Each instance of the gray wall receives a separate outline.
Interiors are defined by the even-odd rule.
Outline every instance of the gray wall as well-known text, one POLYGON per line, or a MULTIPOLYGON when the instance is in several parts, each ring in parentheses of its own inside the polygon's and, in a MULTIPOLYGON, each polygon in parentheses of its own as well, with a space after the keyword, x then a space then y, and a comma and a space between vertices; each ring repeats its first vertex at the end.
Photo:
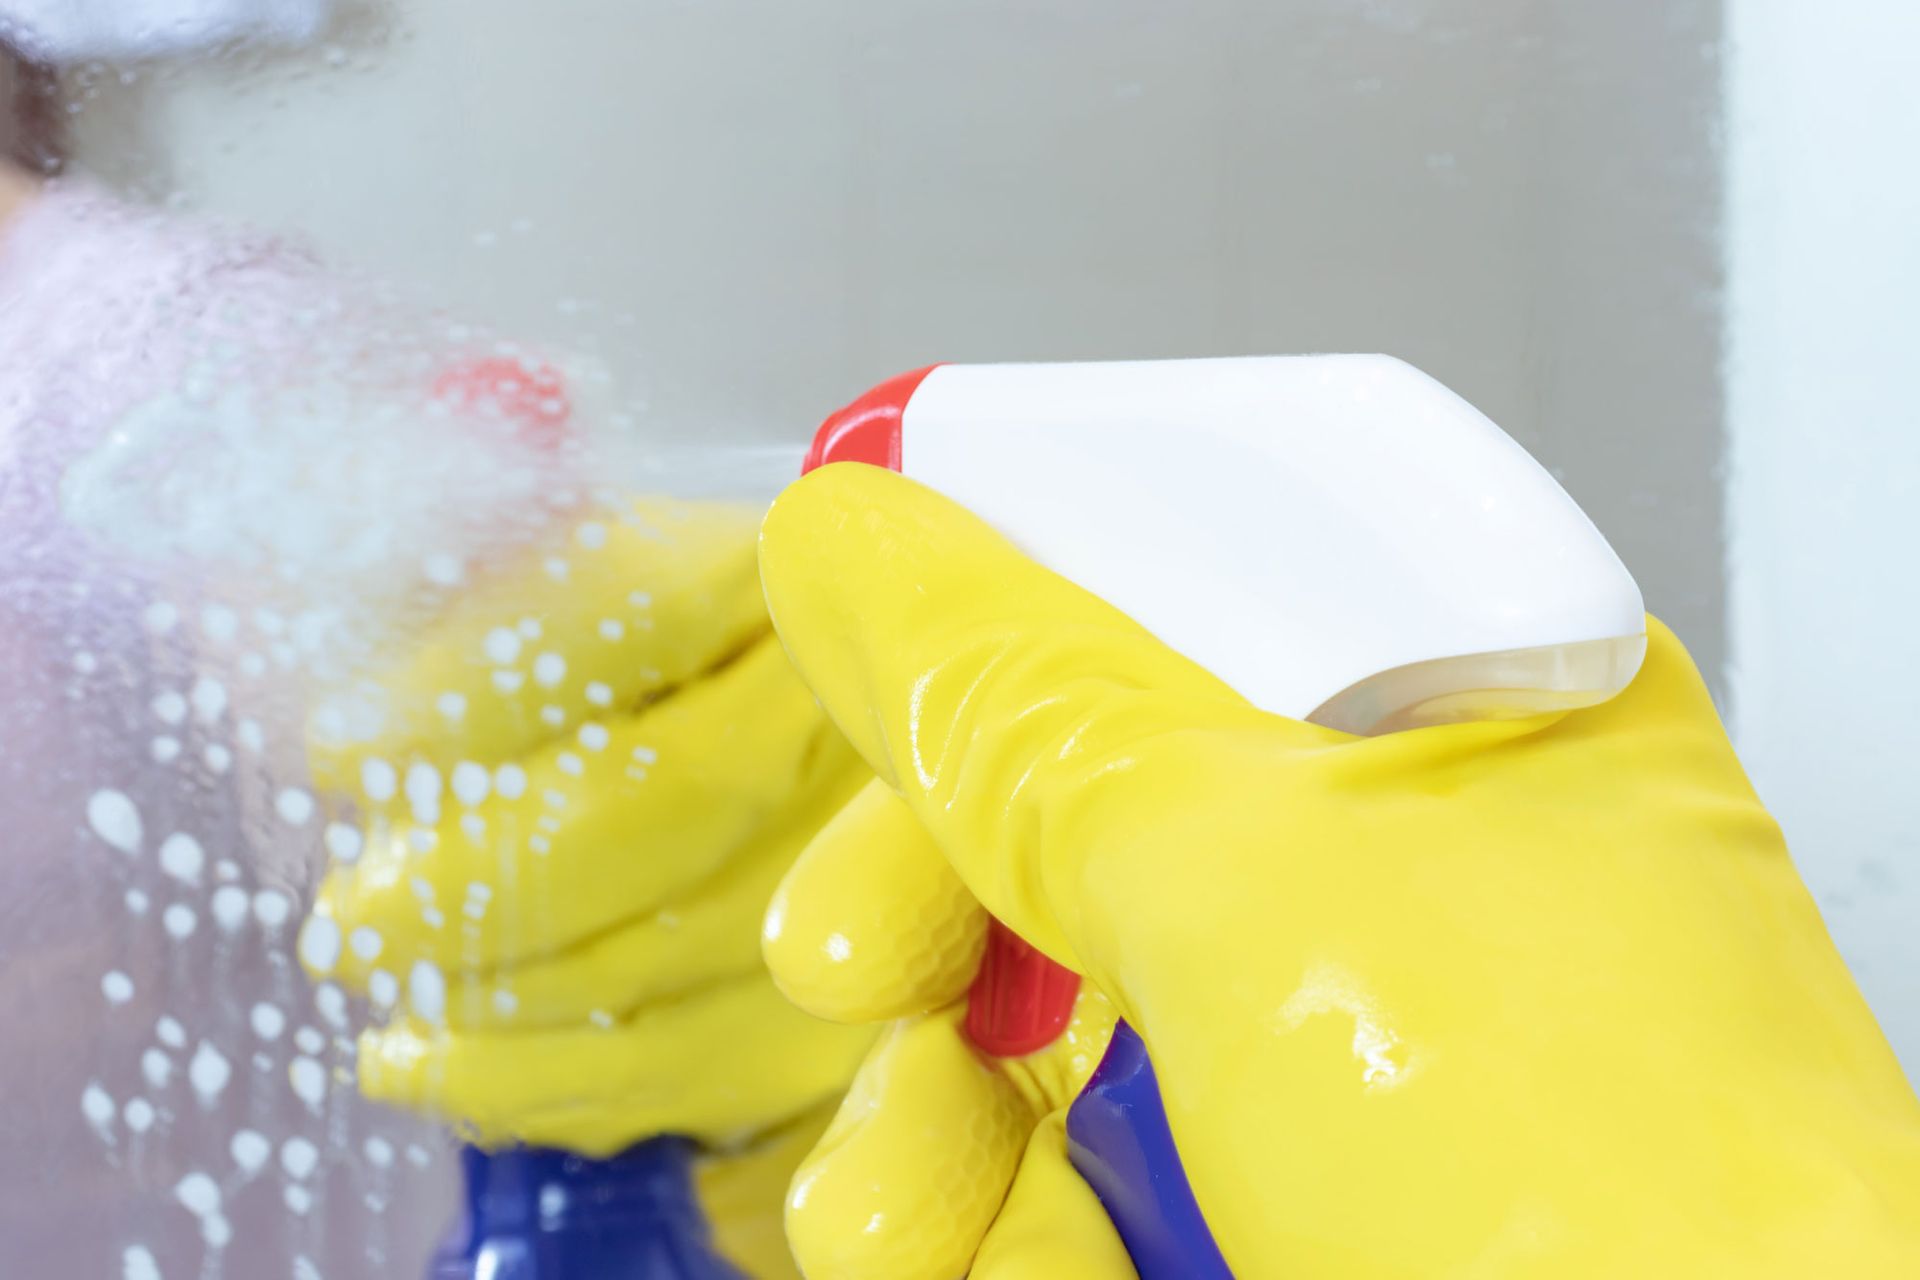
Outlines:
POLYGON ((105 87, 78 122, 93 163, 206 208, 308 233, 330 248, 523 331, 590 344, 646 389, 660 430, 714 440, 801 439, 820 415, 883 375, 930 361, 1381 349, 1415 361, 1474 401, 1552 466, 1609 536, 1716 683, 1723 656, 1717 323, 1716 5, 1705 0, 1607 6, 1582 0, 703 0, 549 0, 535 22, 518 0, 412 0, 350 17, 333 49, 261 65, 235 59, 105 87))

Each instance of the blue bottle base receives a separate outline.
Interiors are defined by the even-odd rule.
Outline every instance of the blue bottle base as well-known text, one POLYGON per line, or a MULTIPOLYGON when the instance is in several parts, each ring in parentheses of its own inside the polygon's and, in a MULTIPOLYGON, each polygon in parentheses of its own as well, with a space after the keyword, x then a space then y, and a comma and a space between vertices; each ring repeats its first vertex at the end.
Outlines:
POLYGON ((561 1151, 521 1148, 489 1154, 469 1147, 462 1152, 467 1211, 431 1259, 426 1280, 749 1280, 746 1274, 718 1255, 692 1183, 696 1146, 683 1138, 666 1137, 645 1141, 610 1159, 592 1160, 561 1151))

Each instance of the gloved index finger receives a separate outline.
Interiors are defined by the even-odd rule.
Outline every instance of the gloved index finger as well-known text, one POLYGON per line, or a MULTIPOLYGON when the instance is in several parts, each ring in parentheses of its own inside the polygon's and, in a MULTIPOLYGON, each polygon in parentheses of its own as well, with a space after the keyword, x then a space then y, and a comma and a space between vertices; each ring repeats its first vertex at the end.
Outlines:
MULTIPOLYGON (((761 575, 775 627, 802 676, 871 767, 903 794, 962 876, 987 907, 1051 956, 1072 964, 1073 952, 1055 917, 1070 899, 1081 849, 1045 846, 1054 806, 1082 804, 1091 780, 1134 768, 1133 748, 1172 729, 1264 725, 1316 745, 1345 736, 1261 714, 1214 676, 1168 648, 1127 615, 1027 558, 978 518, 911 480, 860 464, 834 464, 797 481, 779 498, 761 525, 761 575)), ((1098 836, 1098 819, 1071 824, 1078 838, 1098 836)))

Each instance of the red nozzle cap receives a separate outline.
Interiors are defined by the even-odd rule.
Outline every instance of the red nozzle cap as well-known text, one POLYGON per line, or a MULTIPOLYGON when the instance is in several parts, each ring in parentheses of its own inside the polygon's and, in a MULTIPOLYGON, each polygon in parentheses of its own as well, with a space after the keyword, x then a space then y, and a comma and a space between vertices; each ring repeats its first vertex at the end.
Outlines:
POLYGON ((1057 1038, 1069 1022, 1081 981, 1080 976, 1049 959, 996 919, 990 923, 986 951, 970 992, 965 1026, 969 1039, 984 1052, 1001 1057, 1019 1056, 1043 1049, 1057 1038))
POLYGON ((907 404, 923 380, 937 365, 933 365, 894 377, 878 385, 824 421, 815 436, 803 465, 803 474, 831 462, 856 461, 900 471, 902 454, 902 417, 907 404))

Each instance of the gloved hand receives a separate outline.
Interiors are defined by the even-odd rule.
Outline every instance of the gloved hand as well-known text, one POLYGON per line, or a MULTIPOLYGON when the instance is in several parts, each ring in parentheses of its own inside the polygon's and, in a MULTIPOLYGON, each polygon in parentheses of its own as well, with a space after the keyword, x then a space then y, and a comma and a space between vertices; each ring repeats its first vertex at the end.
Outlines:
MULTIPOLYGON (((1920 1109, 1728 745, 1700 679, 1674 636, 1651 620, 1646 664, 1630 690, 1589 710, 1359 739, 1260 712, 1107 605, 1026 560, 970 515, 906 479, 858 465, 830 465, 789 488, 763 523, 761 570, 776 630, 827 710, 982 902, 1024 937, 1095 982, 1146 1041, 1197 1202, 1239 1276, 1920 1275, 1920 1109)), ((945 1082, 908 1080, 904 1066, 878 1104, 945 1082)))
MULTIPOLYGON (((490 574, 406 643, 397 657, 317 712, 310 757, 321 784, 354 799, 364 834, 331 833, 340 862, 326 880, 299 947, 308 969, 369 993, 392 1017, 361 1035, 358 1073, 364 1093, 449 1120, 483 1146, 522 1142, 605 1156, 660 1132, 690 1135, 725 1150, 786 1126, 780 1159, 798 1160, 789 1129, 835 1101, 872 1039, 871 1031, 828 1024, 794 1009, 774 988, 758 951, 758 927, 768 896, 808 839, 871 775, 827 722, 767 631, 753 560, 754 510, 716 505, 639 504, 626 517, 585 526, 559 554, 549 548, 490 574)), ((769 1183, 719 1172, 703 1175, 703 1186, 769 1183)), ((723 1249, 731 1226, 724 1215, 714 1223, 723 1249)))
POLYGON ((769 909, 762 941, 774 980, 795 1003, 819 1016, 851 1023, 894 1021, 868 1056, 832 1125, 795 1176, 787 1217, 788 1240, 805 1274, 837 1280, 947 1280, 964 1275, 1042 1280, 1131 1276, 1132 1265, 1099 1204, 1066 1160, 1064 1115, 1104 1054, 1115 1021, 1107 998, 1083 984, 1072 1021, 1052 1046, 1020 1058, 985 1059, 964 1038, 964 996, 985 948, 987 914, 932 844, 906 803, 876 779, 817 835, 783 882, 769 909))

